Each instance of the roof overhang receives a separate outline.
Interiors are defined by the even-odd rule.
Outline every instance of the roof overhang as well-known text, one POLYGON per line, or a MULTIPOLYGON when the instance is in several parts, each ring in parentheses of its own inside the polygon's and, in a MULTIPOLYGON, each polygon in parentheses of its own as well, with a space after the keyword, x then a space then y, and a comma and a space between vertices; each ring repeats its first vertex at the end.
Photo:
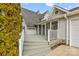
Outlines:
POLYGON ((55 21, 57 19, 61 18, 65 18, 65 15, 68 17, 78 14, 79 14, 79 10, 74 10, 76 11, 68 12, 67 14, 63 14, 52 16, 53 17, 49 20, 46 20, 42 21, 39 23, 37 24, 43 24, 51 21, 55 21))
POLYGON ((69 11, 59 6, 55 5, 54 6, 54 10, 56 8, 64 12, 68 13, 69 11))

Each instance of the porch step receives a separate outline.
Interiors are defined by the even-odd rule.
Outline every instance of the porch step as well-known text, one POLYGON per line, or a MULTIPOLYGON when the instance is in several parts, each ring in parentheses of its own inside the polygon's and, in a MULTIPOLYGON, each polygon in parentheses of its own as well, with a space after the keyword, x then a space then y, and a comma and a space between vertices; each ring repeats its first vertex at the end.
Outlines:
POLYGON ((35 33, 36 30, 32 29, 28 29, 26 34, 24 35, 26 35, 25 38, 23 48, 23 56, 43 56, 47 55, 50 49, 50 48, 47 41, 45 40, 46 38, 45 37, 40 35, 36 35, 36 31, 35 33))
POLYGON ((39 46, 44 45, 48 45, 48 43, 46 42, 28 42, 24 43, 24 46, 38 46, 41 45, 39 46))
POLYGON ((51 49, 48 49, 43 51, 30 55, 31 56, 37 56, 35 55, 40 56, 47 56, 50 50, 51 49))
POLYGON ((46 42, 45 38, 46 39, 44 36, 38 35, 34 35, 30 34, 32 35, 27 36, 29 35, 26 36, 25 41, 35 41, 42 42, 46 42))
POLYGON ((45 41, 41 40, 34 40, 36 41, 32 40, 28 40, 30 41, 24 41, 24 43, 48 43, 48 41, 47 41, 43 40, 45 41))
POLYGON ((49 45, 41 45, 37 46, 39 45, 34 46, 30 46, 24 45, 24 50, 28 50, 31 49, 29 50, 35 49, 46 48, 47 47, 48 49, 49 45))
POLYGON ((24 50, 24 54, 22 55, 31 56, 35 55, 35 56, 38 56, 40 52, 40 55, 42 56, 42 52, 43 52, 43 55, 47 55, 48 53, 45 53, 46 51, 49 52, 50 48, 47 47, 46 48, 32 49, 32 50, 29 49, 29 50, 24 50), (45 54, 44 54, 45 53, 45 54))

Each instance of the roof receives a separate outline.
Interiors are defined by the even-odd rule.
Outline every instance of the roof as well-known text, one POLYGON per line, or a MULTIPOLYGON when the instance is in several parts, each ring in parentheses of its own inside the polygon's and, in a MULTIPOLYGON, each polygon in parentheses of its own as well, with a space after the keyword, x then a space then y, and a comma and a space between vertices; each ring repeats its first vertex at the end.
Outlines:
POLYGON ((73 8, 68 11, 73 11, 79 9, 79 5, 78 7, 73 8))
POLYGON ((33 11, 25 8, 23 8, 21 9, 26 11, 27 10, 28 12, 37 13, 33 11))
POLYGON ((74 8, 69 10, 67 10, 61 7, 57 6, 54 7, 60 9, 64 11, 68 11, 68 13, 66 14, 62 14, 54 16, 49 20, 45 20, 39 23, 40 25, 40 23, 52 21, 54 18, 54 20, 60 18, 64 17, 65 15, 70 16, 74 15, 79 14, 79 7, 74 8))
POLYGON ((54 8, 56 8, 65 12, 70 12, 68 10, 61 7, 57 5, 54 5, 54 8))

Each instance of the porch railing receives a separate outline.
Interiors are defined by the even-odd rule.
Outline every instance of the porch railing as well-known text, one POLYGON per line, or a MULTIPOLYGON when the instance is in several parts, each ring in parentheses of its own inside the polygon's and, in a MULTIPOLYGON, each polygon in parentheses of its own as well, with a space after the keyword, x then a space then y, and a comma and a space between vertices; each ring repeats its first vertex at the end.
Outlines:
POLYGON ((56 40, 57 38, 57 30, 50 30, 49 28, 48 33, 48 42, 53 41, 51 40, 56 40))
POLYGON ((24 37, 24 29, 22 29, 22 33, 20 34, 21 38, 19 40, 19 56, 22 56, 23 47, 24 37))
POLYGON ((27 28, 27 27, 24 20, 23 19, 22 26, 22 32, 20 34, 21 38, 20 36, 19 43, 19 56, 22 56, 23 50, 23 45, 24 41, 27 28))

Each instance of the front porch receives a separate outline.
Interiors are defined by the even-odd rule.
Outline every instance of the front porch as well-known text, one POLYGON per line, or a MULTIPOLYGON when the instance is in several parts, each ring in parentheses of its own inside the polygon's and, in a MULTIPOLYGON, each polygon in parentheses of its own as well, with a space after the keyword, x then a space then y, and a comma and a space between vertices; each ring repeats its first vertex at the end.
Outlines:
POLYGON ((45 36, 47 41, 49 42, 53 40, 57 40, 57 35, 58 23, 57 21, 53 21, 53 22, 42 23, 37 25, 36 28, 36 34, 38 35, 45 36))

